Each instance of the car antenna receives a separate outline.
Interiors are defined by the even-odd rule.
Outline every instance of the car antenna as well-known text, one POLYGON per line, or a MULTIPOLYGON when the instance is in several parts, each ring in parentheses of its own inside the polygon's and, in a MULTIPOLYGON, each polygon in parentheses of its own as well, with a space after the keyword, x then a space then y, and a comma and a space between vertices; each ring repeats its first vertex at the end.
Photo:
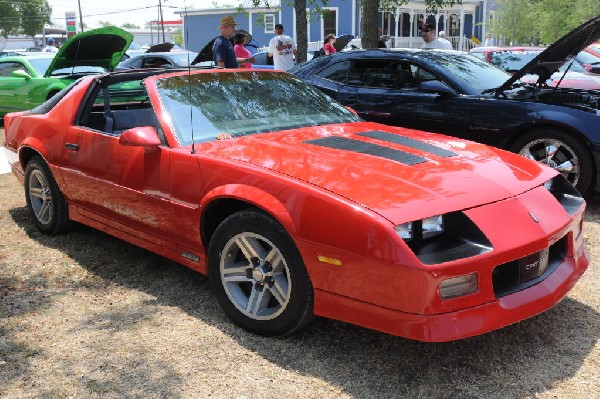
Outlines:
POLYGON ((188 27, 189 23, 186 23, 185 20, 188 16, 187 11, 187 5, 185 0, 184 1, 184 16, 185 36, 185 47, 187 51, 188 80, 188 89, 190 113, 189 114, 190 119, 191 137, 192 143, 191 150, 191 154, 195 154, 194 129, 193 121, 192 102, 191 72, 190 56, 189 43, 189 32, 188 27))

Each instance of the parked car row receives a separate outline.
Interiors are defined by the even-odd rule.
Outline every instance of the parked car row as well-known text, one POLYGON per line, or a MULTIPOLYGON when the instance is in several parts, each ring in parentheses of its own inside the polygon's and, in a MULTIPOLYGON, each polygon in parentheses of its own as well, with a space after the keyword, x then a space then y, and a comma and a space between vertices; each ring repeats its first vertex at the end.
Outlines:
MULTIPOLYGON (((354 50, 319 58, 294 68, 290 72, 300 79, 318 88, 344 105, 350 106, 365 120, 441 133, 472 140, 506 149, 550 166, 558 171, 582 192, 599 188, 600 152, 600 91, 563 87, 563 82, 575 80, 567 77, 568 71, 574 64, 573 58, 595 38, 600 37, 600 29, 597 23, 591 22, 575 30, 544 50, 511 49, 503 50, 485 48, 478 50, 484 55, 485 61, 467 53, 438 50, 392 49, 354 50), (492 63, 510 71, 510 74, 496 67, 492 63)), ((600 83, 594 88, 600 89, 600 83)))
MULTIPOLYGON (((421 50, 355 50, 317 58, 292 70, 295 76, 279 71, 235 70, 154 65, 82 77, 33 110, 5 115, 5 140, 12 171, 24 185, 27 206, 34 225, 45 234, 66 232, 70 221, 78 221, 155 252, 207 275, 220 306, 237 325, 261 335, 288 335, 304 327, 318 315, 421 341, 449 341, 485 333, 543 312, 563 298, 584 273, 590 260, 582 232, 585 202, 579 192, 595 184, 598 167, 600 92, 548 86, 553 73, 600 34, 599 16, 540 53, 511 75, 472 55, 451 51, 421 50), (523 156, 475 142, 471 139, 507 148, 523 156), (525 75, 537 75, 535 82, 522 82, 525 75), (422 130, 450 133, 452 137, 422 130)), ((49 77, 61 68, 92 67, 112 69, 121 57, 116 45, 95 59, 74 47, 51 61, 49 77)), ((14 70, 10 76, 32 80, 14 70)))

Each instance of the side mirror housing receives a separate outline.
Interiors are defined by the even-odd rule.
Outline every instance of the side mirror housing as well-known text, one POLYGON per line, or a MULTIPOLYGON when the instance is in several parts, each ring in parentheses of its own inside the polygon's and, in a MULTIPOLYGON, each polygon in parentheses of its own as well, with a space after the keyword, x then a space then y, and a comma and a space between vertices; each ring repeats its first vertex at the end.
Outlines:
POLYGON ((28 80, 32 78, 30 74, 23 70, 15 70, 17 71, 13 71, 10 76, 13 77, 18 78, 22 78, 28 80))
POLYGON ((426 93, 437 94, 441 95, 450 96, 456 95, 456 92, 446 84, 438 80, 431 80, 422 82, 419 86, 419 90, 426 93))
POLYGON ((119 137, 119 144, 126 146, 136 146, 145 148, 149 152, 155 151, 162 143, 155 128, 151 126, 144 126, 142 127, 135 127, 124 131, 119 137))

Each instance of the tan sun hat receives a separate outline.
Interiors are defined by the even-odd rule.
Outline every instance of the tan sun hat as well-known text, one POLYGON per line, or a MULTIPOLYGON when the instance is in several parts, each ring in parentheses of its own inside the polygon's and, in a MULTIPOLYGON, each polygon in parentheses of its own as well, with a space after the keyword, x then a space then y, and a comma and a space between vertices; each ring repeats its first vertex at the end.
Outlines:
POLYGON ((235 20, 232 16, 229 15, 224 17, 220 19, 220 26, 216 29, 220 29, 225 26, 236 26, 237 24, 235 20))

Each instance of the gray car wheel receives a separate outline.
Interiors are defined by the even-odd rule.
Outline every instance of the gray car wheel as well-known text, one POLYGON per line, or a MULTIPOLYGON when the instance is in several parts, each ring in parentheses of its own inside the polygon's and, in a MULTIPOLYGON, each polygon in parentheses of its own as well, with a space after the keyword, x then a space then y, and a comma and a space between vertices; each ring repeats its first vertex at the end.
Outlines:
POLYGON ((29 211, 33 218, 34 225, 42 232, 50 234, 57 234, 62 232, 66 229, 68 220, 65 200, 48 167, 41 157, 35 156, 29 161, 25 170, 25 188, 26 200, 29 211))
POLYGON ((217 228, 210 242, 208 258, 209 276, 213 290, 222 308, 235 323, 252 332, 263 335, 273 336, 290 334, 298 330, 313 318, 313 292, 311 283, 300 255, 293 241, 282 226, 269 216, 257 210, 247 210, 235 213, 224 220, 217 228))
POLYGON ((539 162, 553 168, 561 174, 582 193, 585 193, 590 187, 593 174, 593 163, 590 152, 576 139, 561 131, 550 128, 541 128, 528 133, 515 142, 510 151, 515 152, 522 156, 539 162))

